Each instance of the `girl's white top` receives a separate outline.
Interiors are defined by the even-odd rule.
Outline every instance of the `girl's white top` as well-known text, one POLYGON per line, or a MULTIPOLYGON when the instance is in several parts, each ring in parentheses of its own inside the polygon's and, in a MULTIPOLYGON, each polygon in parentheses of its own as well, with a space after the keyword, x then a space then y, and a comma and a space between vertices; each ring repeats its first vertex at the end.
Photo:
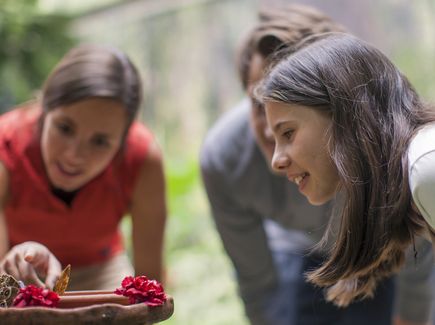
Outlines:
POLYGON ((431 124, 418 131, 417 133, 411 142, 408 150, 409 172, 409 183, 413 199, 417 207, 422 215, 432 228, 435 229, 435 124, 431 124))

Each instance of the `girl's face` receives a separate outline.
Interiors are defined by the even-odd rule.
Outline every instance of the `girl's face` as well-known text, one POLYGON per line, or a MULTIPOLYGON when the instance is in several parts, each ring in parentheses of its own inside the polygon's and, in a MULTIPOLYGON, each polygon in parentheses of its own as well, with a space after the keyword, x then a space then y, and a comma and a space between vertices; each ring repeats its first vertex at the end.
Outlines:
POLYGON ((127 125, 127 115, 124 106, 119 102, 111 99, 97 98, 89 98, 67 106, 62 106, 52 110, 45 115, 42 131, 41 146, 43 161, 49 180, 54 187, 67 191, 77 190, 98 175, 106 168, 120 148, 125 129, 127 125))
POLYGON ((324 204, 333 198, 339 185, 339 177, 335 166, 329 154, 328 145, 330 138, 331 119, 327 113, 304 106, 272 102, 267 102, 265 106, 267 121, 273 133, 276 144, 271 166, 279 172, 284 172, 289 180, 297 184, 300 192, 307 197, 308 201, 314 205, 324 204))

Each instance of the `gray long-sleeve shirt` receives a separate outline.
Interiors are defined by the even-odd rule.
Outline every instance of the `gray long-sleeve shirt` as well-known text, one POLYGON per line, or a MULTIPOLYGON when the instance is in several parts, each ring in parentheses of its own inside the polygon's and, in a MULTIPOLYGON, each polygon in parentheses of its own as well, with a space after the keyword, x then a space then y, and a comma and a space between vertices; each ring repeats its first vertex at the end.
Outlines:
MULTIPOLYGON (((203 145, 201 153, 201 167, 203 179, 216 225, 226 250, 237 272, 240 292, 242 296, 246 297, 272 287, 278 282, 263 225, 264 218, 272 219, 287 229, 302 231, 306 237, 296 236, 292 249, 298 252, 306 251, 322 237, 329 221, 331 213, 330 205, 312 206, 293 184, 284 177, 272 174, 256 143, 253 132, 249 124, 249 101, 245 100, 227 113, 211 129, 203 145)), ((429 316, 432 294, 432 287, 429 280, 433 267, 433 258, 431 250, 426 248, 431 246, 429 242, 420 241, 420 262, 416 268, 412 257, 409 264, 399 275, 397 295, 397 312, 405 319, 415 321, 426 321, 429 316)))

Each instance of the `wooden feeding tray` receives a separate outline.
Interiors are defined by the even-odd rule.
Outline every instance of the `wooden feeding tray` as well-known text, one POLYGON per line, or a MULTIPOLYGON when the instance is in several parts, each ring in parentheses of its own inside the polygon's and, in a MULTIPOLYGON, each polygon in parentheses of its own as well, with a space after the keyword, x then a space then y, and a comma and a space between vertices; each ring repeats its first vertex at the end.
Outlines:
POLYGON ((4 274, 0 275, 0 296, 1 300, 0 315, 0 324, 3 325, 78 325, 82 324, 91 325, 103 324, 134 325, 141 325, 157 323, 167 319, 173 314, 174 308, 173 298, 165 294, 166 300, 160 305, 154 305, 152 306, 142 302, 134 304, 129 304, 129 298, 122 295, 116 294, 112 291, 98 291, 94 290, 82 291, 65 291, 68 285, 69 280, 70 266, 67 266, 56 283, 53 290, 57 293, 59 298, 56 308, 26 306, 21 308, 13 307, 12 300, 18 293, 23 284, 18 281, 11 276, 4 274))
POLYGON ((0 319, 2 325, 50 325, 54 324, 71 325, 85 324, 94 325, 100 324, 141 325, 158 323, 169 318, 173 313, 174 309, 173 298, 168 295, 165 304, 158 306, 149 306, 143 303, 128 305, 128 298, 114 294, 110 292, 93 291, 77 292, 72 291, 60 296, 58 308, 37 307, 13 308, 0 308, 0 319))

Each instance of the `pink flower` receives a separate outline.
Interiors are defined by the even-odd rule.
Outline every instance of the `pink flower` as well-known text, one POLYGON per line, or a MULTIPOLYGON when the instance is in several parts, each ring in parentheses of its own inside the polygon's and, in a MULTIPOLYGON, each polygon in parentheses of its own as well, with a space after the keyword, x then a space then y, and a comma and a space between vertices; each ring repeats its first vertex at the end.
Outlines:
POLYGON ((20 290, 13 302, 12 306, 15 307, 40 306, 48 307, 53 308, 57 307, 59 300, 58 294, 48 289, 34 286, 35 285, 28 285, 20 290))
POLYGON ((163 304, 167 300, 166 295, 161 284, 155 280, 150 280, 145 276, 138 276, 136 277, 128 276, 124 278, 121 284, 122 287, 115 290, 116 294, 125 296, 129 298, 130 304, 142 303, 142 302, 150 306, 158 306, 163 304))

